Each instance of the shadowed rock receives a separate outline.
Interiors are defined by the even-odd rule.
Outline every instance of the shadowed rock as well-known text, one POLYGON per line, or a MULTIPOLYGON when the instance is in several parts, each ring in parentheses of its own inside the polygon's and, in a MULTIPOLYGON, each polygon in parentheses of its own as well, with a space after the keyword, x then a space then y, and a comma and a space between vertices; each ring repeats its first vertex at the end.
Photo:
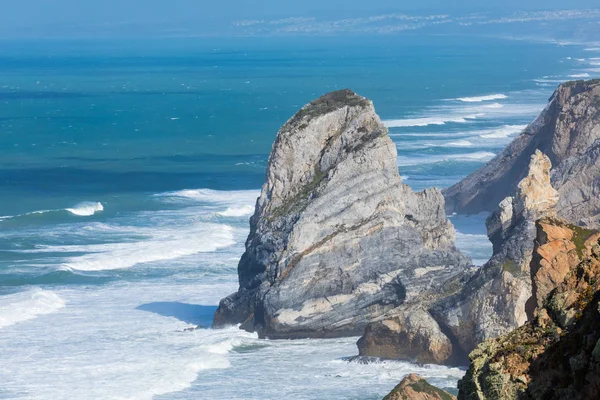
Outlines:
POLYGON ((535 221, 540 218, 555 215, 555 207, 558 201, 557 193, 550 183, 551 163, 547 156, 537 151, 531 156, 527 174, 518 185, 516 195, 505 199, 501 202, 497 211, 488 218, 487 223, 489 237, 494 247, 494 256, 473 277, 458 294, 439 301, 432 309, 433 315, 443 327, 447 329, 466 354, 473 350, 482 341, 502 335, 522 325, 527 321, 526 304, 532 293, 532 288, 530 267, 536 234, 535 221))
POLYGON ((483 211, 492 211, 496 204, 516 192, 518 183, 526 176, 529 158, 538 149, 548 156, 553 166, 552 177, 552 184, 560 193, 560 203, 557 209, 558 215, 579 225, 600 228, 600 133, 600 80, 595 80, 570 82, 560 85, 551 98, 548 105, 538 118, 510 143, 508 147, 481 169, 444 191, 448 212, 477 213, 483 211))

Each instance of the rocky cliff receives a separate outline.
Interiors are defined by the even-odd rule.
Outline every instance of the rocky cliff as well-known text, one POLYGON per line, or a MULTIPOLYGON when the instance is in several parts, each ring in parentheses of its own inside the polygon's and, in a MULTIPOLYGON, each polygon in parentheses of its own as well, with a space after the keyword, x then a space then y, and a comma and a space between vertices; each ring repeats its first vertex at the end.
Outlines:
POLYGON ((445 391, 431 385, 424 379, 418 375, 414 374, 410 374, 401 381, 383 400, 456 400, 455 396, 445 391))
POLYGON ((417 194, 401 182, 397 166, 395 147, 369 100, 348 90, 343 90, 325 95, 305 106, 284 125, 278 133, 269 160, 265 182, 250 223, 250 233, 238 269, 240 287, 236 293, 222 300, 215 316, 215 326, 234 324, 272 338, 321 337, 362 334, 367 323, 404 303, 411 302, 426 293, 443 291, 445 282, 462 273, 470 262, 454 248, 454 229, 445 217, 444 200, 440 192, 433 188, 417 194))
POLYGON ((569 224, 562 220, 544 219, 537 223, 538 237, 532 263, 533 299, 536 306, 532 321, 506 335, 482 343, 470 354, 471 364, 466 376, 459 382, 459 399, 560 399, 579 400, 600 398, 600 234, 569 224))
POLYGON ((575 223, 591 227, 600 227, 600 142, 600 80, 570 82, 560 85, 551 98, 548 105, 538 118, 513 140, 507 148, 485 166, 453 186, 444 191, 448 211, 468 214, 484 211, 492 211, 496 204, 516 191, 518 183, 522 180, 527 172, 527 165, 532 154, 538 149, 547 155, 554 166, 552 173, 552 183, 560 195, 559 215, 575 223))
POLYGON ((532 287, 530 266, 536 235, 535 221, 540 218, 556 215, 555 206, 559 200, 557 192, 550 183, 551 164, 549 158, 538 150, 531 155, 526 175, 518 185, 514 197, 508 197, 501 201, 498 210, 487 219, 488 234, 493 244, 494 256, 467 282, 459 293, 441 300, 434 305, 431 310, 435 318, 467 355, 482 341, 500 336, 522 325, 527 321, 526 302, 531 297, 532 287))

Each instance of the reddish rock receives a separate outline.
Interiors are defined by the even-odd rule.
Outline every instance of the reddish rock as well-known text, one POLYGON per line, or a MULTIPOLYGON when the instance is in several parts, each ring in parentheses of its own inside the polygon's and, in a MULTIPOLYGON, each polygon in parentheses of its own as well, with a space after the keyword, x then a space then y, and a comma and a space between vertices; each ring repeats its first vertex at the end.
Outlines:
POLYGON ((445 391, 431 385, 424 379, 418 375, 414 374, 410 374, 401 381, 391 393, 386 396, 383 400, 455 400, 456 397, 445 391))

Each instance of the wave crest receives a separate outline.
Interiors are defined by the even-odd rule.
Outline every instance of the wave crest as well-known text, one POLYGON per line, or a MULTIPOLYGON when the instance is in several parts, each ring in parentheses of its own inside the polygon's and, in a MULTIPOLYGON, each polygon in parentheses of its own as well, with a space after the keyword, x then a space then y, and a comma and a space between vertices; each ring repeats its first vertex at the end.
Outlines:
POLYGON ((65 210, 74 215, 81 216, 90 216, 95 214, 95 213, 103 211, 104 209, 103 205, 99 202, 83 202, 78 204, 72 208, 66 208, 65 210))
POLYGON ((38 288, 30 290, 0 297, 0 329, 12 325, 36 318, 41 315, 53 313, 57 311, 65 306, 65 301, 53 292, 38 288))
POLYGON ((492 95, 488 95, 469 97, 465 97, 454 99, 463 102, 471 103, 476 102, 482 102, 486 101, 499 100, 508 98, 508 96, 504 94, 490 94, 492 95))

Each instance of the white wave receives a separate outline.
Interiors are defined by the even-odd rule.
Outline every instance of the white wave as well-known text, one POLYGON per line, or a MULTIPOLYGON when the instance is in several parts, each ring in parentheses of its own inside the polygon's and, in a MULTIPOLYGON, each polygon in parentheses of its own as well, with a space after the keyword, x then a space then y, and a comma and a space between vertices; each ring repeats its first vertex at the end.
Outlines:
POLYGON ((591 48, 586 48, 583 50, 588 51, 600 51, 600 47, 595 47, 591 48))
POLYGON ((512 135, 520 133, 528 126, 526 125, 504 125, 502 127, 484 131, 484 132, 479 134, 480 137, 486 139, 493 139, 506 138, 512 135))
POLYGON ((53 292, 37 288, 28 291, 2 296, 0 296, 0 329, 12 325, 29 320, 33 319, 41 315, 52 313, 59 310, 65 306, 65 301, 53 292))
POLYGON ((562 79, 551 79, 542 78, 538 79, 533 79, 534 82, 544 84, 560 84, 566 82, 562 79))
POLYGON ((582 73, 578 74, 574 74, 568 76, 571 78, 586 78, 590 77, 590 74, 588 73, 582 73))
POLYGON ((154 195, 154 197, 163 199, 164 201, 173 202, 180 202, 184 201, 218 203, 223 203, 230 204, 236 202, 254 203, 259 195, 261 191, 253 190, 231 191, 221 191, 209 189, 187 189, 173 192, 167 192, 154 195))
MULTIPOLYGON (((127 227, 113 227, 114 233, 120 237, 121 241, 114 243, 105 243, 97 244, 40 246, 34 250, 24 250, 23 253, 86 253, 79 256, 65 257, 63 263, 59 267, 64 269, 84 271, 94 271, 123 269, 144 263, 171 260, 198 253, 212 252, 235 244, 233 228, 227 225, 199 222, 195 222, 191 224, 169 227, 160 227, 156 226, 151 228, 127 227)), ((86 230, 87 235, 94 235, 95 225, 86 230)))
POLYGON ((467 140, 457 140, 459 141, 455 141, 449 142, 442 146, 453 147, 469 147, 473 146, 473 143, 467 140))
POLYGON ((389 128, 402 127, 417 127, 435 125, 444 125, 448 123, 467 123, 485 115, 483 113, 479 113, 475 114, 460 116, 451 116, 429 117, 406 119, 387 120, 383 122, 385 126, 389 128))
POLYGON ((103 211, 104 209, 103 205, 99 202, 84 202, 77 204, 76 207, 64 209, 74 215, 81 216, 90 216, 95 214, 95 213, 103 211))
POLYGON ((248 206, 236 207, 231 207, 227 208, 227 210, 217 213, 220 215, 226 217, 236 217, 249 216, 253 214, 255 210, 255 207, 251 205, 246 205, 248 206))
POLYGON ((459 98, 455 99, 464 102, 472 103, 473 102, 480 102, 496 100, 504 99, 508 98, 508 96, 504 94, 493 94, 489 95, 484 95, 482 96, 468 97, 459 98))
POLYGON ((413 118, 383 120, 384 125, 389 128, 420 127, 435 125, 444 125, 448 123, 458 123, 460 124, 471 123, 477 120, 492 120, 519 117, 535 117, 544 108, 544 104, 526 103, 490 103, 476 104, 472 103, 467 105, 443 105, 426 108, 421 114, 413 118))
MULTIPOLYGON (((421 149, 437 147, 445 147, 443 148, 451 147, 462 148, 467 147, 471 147, 475 144, 468 140, 457 140, 455 141, 448 141, 450 142, 441 141, 438 143, 413 143, 415 144, 403 143, 397 145, 404 150, 411 149, 421 149)), ((446 134, 439 137, 444 137, 448 138, 454 136, 451 134, 446 134)))
POLYGON ((454 154, 430 156, 412 157, 398 156, 398 166, 408 166, 428 164, 432 164, 447 161, 458 161, 462 162, 483 161, 488 161, 495 157, 495 153, 484 151, 461 154, 454 154))
POLYGON ((74 215, 81 216, 89 216, 93 215, 97 212, 103 211, 104 209, 103 205, 99 202, 82 202, 73 207, 74 208, 56 209, 40 210, 9 216, 1 216, 0 221, 3 220, 33 215, 61 212, 66 211, 74 215))

